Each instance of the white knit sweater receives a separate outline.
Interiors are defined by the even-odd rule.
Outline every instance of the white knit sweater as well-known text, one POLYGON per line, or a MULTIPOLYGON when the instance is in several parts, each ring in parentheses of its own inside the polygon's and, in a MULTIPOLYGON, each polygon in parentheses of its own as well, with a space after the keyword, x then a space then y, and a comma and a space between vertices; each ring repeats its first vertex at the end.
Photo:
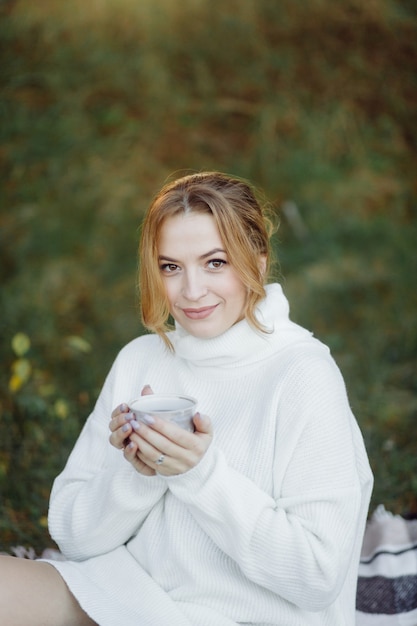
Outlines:
POLYGON ((326 347, 288 319, 288 305, 279 285, 269 285, 267 298, 259 306, 258 317, 273 333, 257 333, 243 320, 215 339, 197 339, 178 327, 171 335, 176 354, 169 353, 157 336, 147 335, 130 342, 118 355, 97 402, 61 475, 56 479, 51 496, 49 519, 51 534, 68 560, 54 563, 87 613, 101 626, 230 626, 234 624, 292 626, 354 626, 355 596, 359 555, 372 485, 372 477, 359 428, 350 410, 342 377, 326 347), (140 475, 109 442, 108 422, 113 408, 138 396, 146 383, 156 392, 188 394, 198 398, 198 409, 212 419, 215 437, 200 463, 186 474, 170 477, 140 475))

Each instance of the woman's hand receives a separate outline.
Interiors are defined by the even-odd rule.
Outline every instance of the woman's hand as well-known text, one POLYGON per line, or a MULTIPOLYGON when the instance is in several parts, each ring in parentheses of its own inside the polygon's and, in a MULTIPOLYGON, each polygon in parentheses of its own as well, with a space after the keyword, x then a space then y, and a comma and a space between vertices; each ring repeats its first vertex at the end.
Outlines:
POLYGON ((130 441, 125 450, 125 457, 134 464, 139 462, 144 464, 147 469, 165 476, 170 476, 185 473, 199 463, 210 445, 212 438, 212 429, 210 419, 197 413, 193 419, 195 430, 194 434, 185 430, 174 423, 155 417, 153 423, 146 424, 133 420, 131 424, 133 432, 130 437, 130 441))
MULTIPOLYGON (((137 449, 135 444, 131 445, 130 435, 134 432, 132 426, 132 422, 135 418, 134 414, 130 412, 128 405, 123 403, 112 412, 110 424, 109 425, 111 432, 109 439, 111 444, 118 449, 124 450, 124 456, 133 466, 136 470, 144 475, 151 476, 156 474, 155 470, 149 467, 138 458, 135 453, 132 458, 132 451, 137 449), (127 447, 131 446, 127 452, 127 447)), ((148 384, 142 390, 141 395, 148 395, 153 393, 148 384)))
MULTIPOLYGON (((135 420, 127 405, 123 404, 113 411, 110 426, 111 432, 110 441, 117 449, 124 449, 124 456, 138 472, 148 476, 158 473, 166 476, 177 475, 190 470, 202 459, 212 440, 212 429, 210 419, 197 413, 193 418, 195 432, 191 433, 181 428, 174 423, 166 421, 160 418, 152 418, 152 423, 145 424, 135 420)), ((146 386, 142 391, 142 395, 153 393, 150 387, 146 386)))

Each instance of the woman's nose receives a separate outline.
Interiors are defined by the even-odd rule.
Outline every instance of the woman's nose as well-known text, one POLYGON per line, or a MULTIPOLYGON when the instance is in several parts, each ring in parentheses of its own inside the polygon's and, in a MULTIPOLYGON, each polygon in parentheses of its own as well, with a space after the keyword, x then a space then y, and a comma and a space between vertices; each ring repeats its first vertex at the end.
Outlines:
POLYGON ((184 278, 182 290, 183 296, 188 300, 193 302, 197 301, 207 294, 207 287, 198 274, 194 272, 187 272, 184 274, 184 278))

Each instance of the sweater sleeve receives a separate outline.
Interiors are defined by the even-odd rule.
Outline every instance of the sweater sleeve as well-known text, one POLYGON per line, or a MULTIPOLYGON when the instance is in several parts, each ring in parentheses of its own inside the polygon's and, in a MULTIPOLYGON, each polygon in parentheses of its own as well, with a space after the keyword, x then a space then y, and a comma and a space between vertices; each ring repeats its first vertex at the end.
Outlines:
POLYGON ((126 401, 126 396, 117 398, 119 391, 115 391, 117 375, 117 360, 107 379, 93 412, 88 419, 61 474, 55 480, 51 494, 48 519, 50 533, 66 558, 74 560, 83 560, 109 551, 127 542, 138 530, 150 511, 165 493, 167 486, 159 476, 146 477, 140 474, 125 460, 121 451, 115 449, 109 442, 110 431, 108 425, 111 413, 117 402, 126 401))
POLYGON ((274 472, 275 492, 274 497, 264 492, 253 482, 228 464, 221 450, 213 444, 201 462, 186 474, 169 478, 167 482, 173 494, 187 504, 195 519, 221 549, 235 561, 250 580, 274 592, 305 610, 320 611, 333 602, 341 590, 352 558, 353 547, 363 520, 364 510, 361 500, 361 487, 356 457, 358 445, 360 455, 365 455, 360 434, 348 405, 343 382, 336 366, 330 361, 290 373, 278 407, 278 421, 274 472))

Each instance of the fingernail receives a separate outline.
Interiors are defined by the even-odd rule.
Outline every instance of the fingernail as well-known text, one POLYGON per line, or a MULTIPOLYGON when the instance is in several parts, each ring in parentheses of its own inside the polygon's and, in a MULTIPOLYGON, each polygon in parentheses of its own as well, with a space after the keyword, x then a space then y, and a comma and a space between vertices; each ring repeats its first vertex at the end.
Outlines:
POLYGON ((130 413, 126 413, 125 417, 124 415, 125 420, 130 421, 131 421, 135 419, 135 415, 133 413, 129 412, 130 413))
POLYGON ((128 423, 127 423, 122 426, 122 431, 126 433, 127 432, 128 432, 130 428, 130 424, 128 423))
POLYGON ((150 415, 146 414, 143 414, 141 417, 142 420, 147 424, 153 424, 155 423, 155 419, 150 415))
POLYGON ((132 428, 134 431, 138 431, 140 429, 140 425, 136 420, 132 420, 130 423, 132 428))
POLYGON ((151 386, 148 384, 146 384, 143 388, 143 390, 147 390, 151 389, 151 386))
POLYGON ((125 412, 128 411, 128 407, 126 403, 122 403, 119 407, 119 409, 121 412, 125 412))

